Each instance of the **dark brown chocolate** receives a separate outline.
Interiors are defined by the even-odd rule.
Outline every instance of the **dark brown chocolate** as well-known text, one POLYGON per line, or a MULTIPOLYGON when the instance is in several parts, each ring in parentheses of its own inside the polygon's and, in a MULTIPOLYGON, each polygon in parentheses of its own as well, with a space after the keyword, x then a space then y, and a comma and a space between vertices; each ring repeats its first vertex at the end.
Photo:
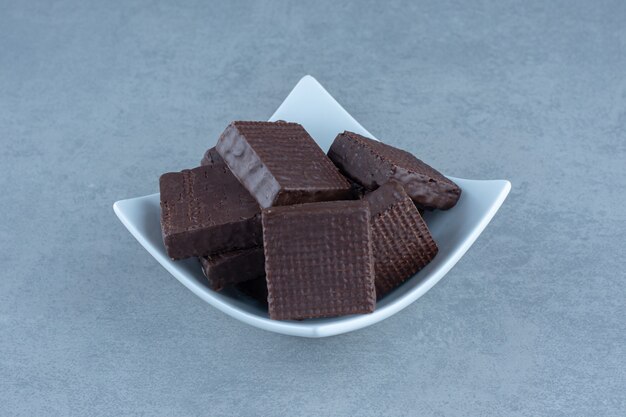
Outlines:
POLYGON ((371 234, 369 205, 363 201, 336 201, 268 208, 262 211, 264 236, 265 264, 268 293, 269 314, 272 319, 301 319, 371 312, 375 309, 374 265, 371 234))
POLYGON ((461 189, 453 182, 434 169, 411 154, 405 151, 355 133, 346 131, 336 137, 328 153, 329 158, 337 165, 342 173, 368 190, 373 191, 391 179, 401 183, 408 194, 418 207, 428 209, 440 209, 445 210, 454 206, 460 197, 461 189))
POLYGON ((223 133, 217 143, 216 149, 234 174, 256 199, 263 208, 274 206, 351 198, 350 185, 302 126, 296 123, 280 122, 251 122, 237 121, 230 124, 223 133))
POLYGON ((380 298, 415 274, 425 266, 436 256, 438 249, 426 225, 414 204, 401 185, 394 181, 390 181, 364 197, 370 206, 372 225, 373 250, 375 261, 375 281, 377 297, 380 298))
POLYGON ((207 150, 203 156, 203 157, 200 164, 201 166, 212 165, 216 163, 223 163, 223 160, 215 148, 216 147, 212 147, 207 150))
POLYGON ((264 277, 265 273, 264 268, 264 256, 262 246, 255 248, 235 251, 199 258, 202 268, 211 288, 218 291, 229 285, 264 277))
POLYGON ((262 232, 260 216, 260 207, 247 191, 230 172, 223 162, 178 172, 163 174, 160 179, 161 223, 164 242, 168 255, 173 259, 181 259, 194 256, 205 256, 222 252, 248 248, 262 245, 262 232))

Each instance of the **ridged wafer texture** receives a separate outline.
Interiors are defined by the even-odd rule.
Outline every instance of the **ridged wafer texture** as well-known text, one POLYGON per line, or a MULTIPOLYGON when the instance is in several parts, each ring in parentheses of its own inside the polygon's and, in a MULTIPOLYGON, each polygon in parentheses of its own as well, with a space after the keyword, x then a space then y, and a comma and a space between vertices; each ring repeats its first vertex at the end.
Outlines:
POLYGON ((411 277, 424 267, 436 256, 438 249, 426 225, 414 204, 401 185, 392 181, 365 196, 364 200, 370 203, 372 222, 372 229, 373 251, 375 259, 375 281, 377 297, 381 297, 411 277))
POLYGON ((336 137, 328 153, 329 158, 337 165, 342 173, 368 190, 374 190, 390 180, 395 180, 401 183, 409 195, 418 207, 429 209, 449 209, 457 203, 462 190, 453 182, 431 167, 408 152, 352 132, 346 131, 336 137))
POLYGON ((335 202, 313 203, 264 209, 262 215, 264 235, 265 264, 268 294, 269 314, 271 318, 280 320, 338 316, 359 313, 369 313, 375 309, 374 266, 370 225, 369 205, 362 201, 337 201, 335 202))
POLYGON ((181 259, 193 256, 205 256, 217 253, 259 246, 262 244, 262 234, 259 205, 239 183, 223 162, 182 171, 163 174, 160 178, 161 223, 164 242, 168 255, 173 259, 181 259))
POLYGON ((264 208, 274 206, 351 198, 350 185, 302 126, 296 123, 280 122, 255 122, 237 121, 230 124, 222 134, 215 147, 235 175, 264 208))
POLYGON ((264 255, 262 247, 247 249, 235 251, 199 258, 203 272, 211 288, 218 291, 229 285, 264 277, 264 255))

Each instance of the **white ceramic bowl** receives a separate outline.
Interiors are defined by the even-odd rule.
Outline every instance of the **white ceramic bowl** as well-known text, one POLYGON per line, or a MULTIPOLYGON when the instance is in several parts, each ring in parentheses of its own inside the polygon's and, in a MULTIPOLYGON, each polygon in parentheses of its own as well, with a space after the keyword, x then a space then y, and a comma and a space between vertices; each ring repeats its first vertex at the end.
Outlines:
MULTIPOLYGON (((431 288, 450 270, 472 245, 496 213, 510 191, 510 183, 505 180, 492 180, 484 181, 452 178, 462 189, 462 194, 457 206, 447 211, 426 212, 425 219, 439 248, 439 253, 430 264, 378 303, 374 312, 370 314, 298 321, 278 321, 269 319, 267 312, 257 303, 233 290, 218 293, 208 287, 197 260, 172 261, 166 254, 161 235, 159 198, 158 194, 117 201, 113 209, 121 221, 142 246, 181 283, 209 304, 227 314, 245 323, 266 330, 289 335, 308 337, 323 337, 335 335, 363 328, 383 320, 401 310, 419 298, 431 288)), ((304 76, 269 120, 281 120, 301 123, 321 147, 327 151, 336 135, 346 129, 370 137, 374 137, 343 109, 312 76, 304 76)))

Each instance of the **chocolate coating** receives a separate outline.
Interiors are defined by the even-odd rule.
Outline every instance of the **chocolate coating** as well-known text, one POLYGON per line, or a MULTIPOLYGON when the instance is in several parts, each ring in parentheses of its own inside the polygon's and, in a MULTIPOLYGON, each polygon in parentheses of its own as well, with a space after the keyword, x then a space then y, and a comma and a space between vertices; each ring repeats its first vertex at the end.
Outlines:
POLYGON ((355 133, 346 131, 336 137, 328 153, 329 158, 337 165, 342 173, 368 190, 374 190, 392 179, 401 183, 407 193, 418 207, 428 209, 440 209, 445 210, 454 206, 460 197, 461 189, 453 182, 434 169, 406 151, 382 143, 355 133))
POLYGON ((263 210, 262 217, 264 236, 265 264, 268 294, 269 314, 271 318, 280 320, 335 316, 359 313, 369 313, 375 309, 374 265, 370 224, 370 213, 368 204, 362 201, 337 201, 268 208, 263 210))
POLYGON ((230 172, 223 162, 182 171, 163 174, 160 178, 161 225, 165 247, 169 256, 173 259, 181 259, 194 256, 205 256, 217 253, 258 246, 262 245, 262 232, 260 216, 260 207, 247 191, 230 172))
POLYGON ((351 198, 350 185, 302 126, 296 123, 280 122, 251 122, 237 121, 230 124, 222 134, 215 148, 234 174, 249 191, 263 208, 274 206, 351 198))
POLYGON ((364 197, 370 206, 372 225, 373 251, 375 260, 375 282, 377 297, 380 298, 415 274, 425 266, 436 256, 438 249, 426 225, 414 204, 401 185, 394 181, 390 181, 364 197))
POLYGON ((202 268, 211 288, 218 291, 229 285, 264 277, 265 273, 264 268, 264 255, 262 246, 257 248, 247 249, 230 252, 199 258, 202 268))

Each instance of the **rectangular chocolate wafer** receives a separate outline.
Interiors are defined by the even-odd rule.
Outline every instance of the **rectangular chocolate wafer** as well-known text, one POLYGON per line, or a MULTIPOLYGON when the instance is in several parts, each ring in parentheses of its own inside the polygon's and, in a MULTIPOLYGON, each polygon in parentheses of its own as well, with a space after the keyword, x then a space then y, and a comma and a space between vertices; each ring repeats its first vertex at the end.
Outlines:
POLYGON ((280 122, 255 122, 237 121, 230 124, 219 138, 216 149, 234 174, 256 199, 263 208, 274 206, 333 200, 347 199, 351 197, 350 185, 302 126, 296 123, 280 122))
POLYGON ((418 207, 428 209, 440 209, 445 210, 454 206, 460 197, 461 189, 453 182, 431 167, 408 152, 352 132, 346 131, 336 137, 328 153, 329 158, 337 165, 342 173, 368 190, 372 191, 392 179, 400 182, 408 194, 418 207))
POLYGON ((265 273, 264 268, 264 255, 262 246, 256 248, 240 250, 213 255, 199 258, 202 268, 211 288, 218 291, 229 285, 264 277, 265 273))
POLYGON ((432 237, 428 228, 412 201, 400 184, 394 181, 390 181, 364 197, 370 206, 372 227, 373 250, 375 261, 375 281, 377 297, 380 298, 415 274, 430 262, 437 254, 438 248, 432 237))
POLYGON ((203 166, 188 170, 163 174, 160 178, 161 223, 164 242, 168 255, 173 259, 181 259, 194 256, 204 256, 222 252, 248 248, 262 245, 262 232, 259 205, 231 173, 223 162, 217 162, 211 165, 203 166))
POLYGON ((265 263, 270 318, 279 320, 337 316, 349 314, 372 312, 375 308, 374 265, 370 224, 370 213, 368 204, 363 201, 336 201, 267 208, 262 211, 264 237, 265 263))

